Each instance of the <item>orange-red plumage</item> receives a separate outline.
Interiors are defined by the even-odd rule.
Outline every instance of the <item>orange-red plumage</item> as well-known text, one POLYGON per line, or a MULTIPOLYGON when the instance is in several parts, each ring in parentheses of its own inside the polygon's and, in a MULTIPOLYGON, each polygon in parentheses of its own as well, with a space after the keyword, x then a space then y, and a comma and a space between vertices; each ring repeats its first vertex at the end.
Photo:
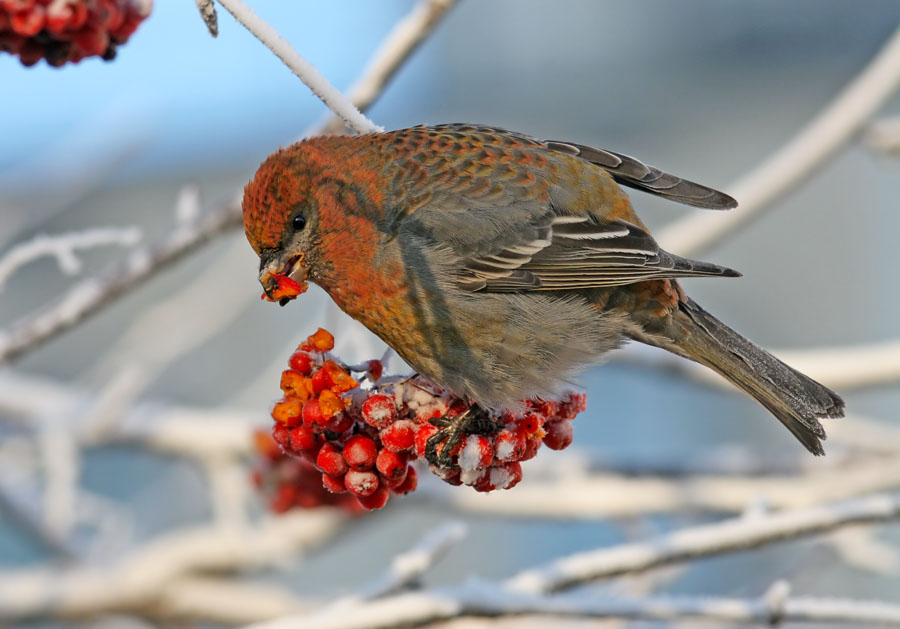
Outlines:
POLYGON ((625 155, 565 142, 543 141, 506 131, 471 125, 441 125, 359 136, 315 137, 276 152, 265 161, 244 192, 244 221, 248 239, 261 258, 261 280, 270 295, 280 272, 316 282, 347 312, 383 339, 419 372, 486 409, 506 408, 527 397, 552 394, 578 370, 629 338, 655 345, 710 366, 756 398, 780 419, 812 452, 819 453, 824 432, 817 418, 841 415, 843 403, 837 395, 775 359, 713 318, 683 293, 675 277, 737 275, 726 268, 678 257, 661 250, 636 215, 620 184, 699 207, 726 208, 735 204, 727 195, 662 172, 625 155))

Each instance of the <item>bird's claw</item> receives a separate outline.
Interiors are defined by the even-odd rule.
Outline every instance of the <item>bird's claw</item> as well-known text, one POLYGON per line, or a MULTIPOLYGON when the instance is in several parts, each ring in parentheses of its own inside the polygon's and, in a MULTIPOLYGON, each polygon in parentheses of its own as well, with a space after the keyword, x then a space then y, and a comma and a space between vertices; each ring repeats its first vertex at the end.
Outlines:
POLYGON ((425 458, 432 465, 441 469, 449 469, 453 467, 454 461, 454 452, 464 436, 474 434, 490 436, 496 433, 498 429, 498 425, 495 419, 484 410, 476 406, 471 406, 462 413, 453 417, 438 417, 429 419, 430 423, 440 429, 426 441, 425 458), (443 444, 439 452, 437 447, 443 444))

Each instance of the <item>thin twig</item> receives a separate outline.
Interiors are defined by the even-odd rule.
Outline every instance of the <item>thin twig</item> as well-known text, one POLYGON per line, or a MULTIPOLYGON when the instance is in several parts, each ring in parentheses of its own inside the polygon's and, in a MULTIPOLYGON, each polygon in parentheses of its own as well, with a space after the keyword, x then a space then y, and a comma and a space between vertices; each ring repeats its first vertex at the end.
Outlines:
MULTIPOLYGON (((449 10, 456 4, 457 0, 420 0, 409 14, 398 22, 371 58, 358 81, 351 86, 347 93, 349 98, 358 109, 365 110, 374 103, 403 64, 429 36, 440 23, 449 10)), ((334 114, 328 116, 305 135, 312 135, 341 133, 345 128, 343 120, 334 114)))
POLYGON ((695 211, 663 230, 659 235, 659 241, 669 249, 682 255, 695 256, 718 243, 756 217, 850 142, 871 117, 894 93, 900 83, 900 29, 894 33, 881 50, 839 95, 792 139, 764 162, 726 190, 740 202, 739 207, 725 214, 705 211, 695 211))
POLYGON ((301 57, 275 29, 240 0, 218 0, 222 5, 244 26, 280 59, 317 96, 352 129, 359 133, 383 132, 383 128, 377 125, 363 115, 346 96, 329 83, 327 79, 311 64, 301 57))
POLYGON ((777 542, 832 530, 854 524, 894 520, 900 517, 900 494, 881 494, 818 506, 736 519, 679 530, 645 542, 621 545, 580 553, 556 560, 544 566, 522 572, 507 581, 507 586, 513 590, 530 593, 543 593, 554 592, 599 579, 625 574, 638 573, 661 566, 693 559, 749 549, 777 542))
POLYGON ((240 205, 235 202, 203 216, 193 225, 180 225, 155 244, 134 249, 122 262, 116 263, 99 276, 85 280, 75 285, 57 302, 39 312, 31 314, 0 333, 0 365, 15 358, 69 329, 89 316, 114 303, 115 299, 140 286, 146 280, 189 253, 197 251, 202 243, 242 223, 240 205))
POLYGON ((122 228, 113 228, 109 227, 88 229, 83 231, 50 236, 41 234, 29 241, 13 247, 0 258, 0 292, 8 280, 18 269, 32 261, 45 257, 55 257, 61 271, 69 276, 81 272, 82 264, 74 252, 112 245, 124 247, 135 245, 141 238, 140 230, 134 227, 122 228))
POLYGON ((253 625, 250 629, 300 629, 313 626, 334 629, 377 629, 401 626, 414 626, 468 616, 483 617, 513 617, 527 615, 580 618, 609 618, 671 621, 684 619, 744 623, 817 622, 856 626, 869 623, 884 625, 900 625, 900 605, 878 601, 782 596, 783 587, 774 587, 756 599, 674 596, 639 598, 608 597, 591 594, 544 596, 512 592, 489 582, 473 581, 461 586, 435 589, 373 601, 350 610, 341 610, 327 616, 295 616, 253 625))

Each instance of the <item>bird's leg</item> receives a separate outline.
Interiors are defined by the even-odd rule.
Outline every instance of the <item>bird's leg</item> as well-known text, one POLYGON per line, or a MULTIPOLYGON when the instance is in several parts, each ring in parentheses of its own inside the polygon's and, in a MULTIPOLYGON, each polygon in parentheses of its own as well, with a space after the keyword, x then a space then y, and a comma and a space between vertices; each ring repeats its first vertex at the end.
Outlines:
POLYGON ((465 435, 475 434, 489 436, 495 434, 498 430, 498 423, 487 411, 476 405, 471 405, 462 413, 453 417, 443 417, 431 418, 429 422, 440 429, 426 441, 425 459, 431 464, 442 469, 447 469, 453 466, 453 452, 465 435), (440 452, 436 449, 443 442, 440 452))

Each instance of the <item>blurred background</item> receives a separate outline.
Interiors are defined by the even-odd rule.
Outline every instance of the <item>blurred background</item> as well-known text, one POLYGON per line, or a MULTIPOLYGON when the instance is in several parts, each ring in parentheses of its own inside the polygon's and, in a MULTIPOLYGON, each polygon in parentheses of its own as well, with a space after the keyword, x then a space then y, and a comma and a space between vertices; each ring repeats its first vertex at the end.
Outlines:
MULTIPOLYGON (((900 22, 900 3, 870 0, 863 6, 838 0, 629 2, 504 0, 487 3, 462 0, 403 68, 367 115, 388 129, 438 122, 473 121, 624 152, 684 177, 722 189, 766 158, 832 99, 874 56, 900 22)), ((210 38, 192 2, 157 2, 152 14, 111 64, 91 59, 69 68, 23 67, 10 55, 0 54, 0 253, 36 235, 101 226, 139 226, 147 243, 170 230, 185 185, 195 185, 205 206, 231 200, 269 152, 293 141, 327 111, 276 58, 222 10, 219 38, 210 38)), ((233 230, 79 326, 4 369, 96 393, 126 373, 140 373, 137 398, 193 407, 230 409, 266 429, 283 365, 295 345, 321 325, 336 332, 338 355, 350 362, 379 356, 384 345, 343 318, 316 287, 284 310, 259 300, 256 258, 240 233, 233 230)), ((768 349, 800 349, 873 343, 894 338, 900 314, 896 255, 898 162, 854 142, 762 217, 702 257, 744 272, 743 279, 684 281, 693 298, 768 349)), ((514 518, 455 509, 450 502, 414 496, 350 523, 331 545, 246 577, 309 597, 331 597, 372 579, 397 552, 439 522, 455 517, 470 524, 469 537, 427 576, 427 584, 454 583, 470 575, 497 579, 562 554, 639 538, 717 516, 690 511, 621 518, 514 518)), ((627 352, 582 376, 589 409, 576 420, 575 445, 564 454, 543 451, 533 465, 547 467, 575 450, 618 469, 679 467, 715 452, 785 461, 787 465, 817 465, 761 407, 742 396, 657 368, 647 352, 627 352)), ((87 448, 73 472, 117 534, 99 535, 90 511, 62 536, 100 562, 180 527, 208 522, 215 510, 203 471, 188 459, 164 456, 124 444, 87 448)), ((801 542, 697 562, 653 576, 652 588, 669 593, 755 596, 777 578, 789 578, 796 593, 899 600, 900 581, 893 570, 872 571, 841 561, 835 546, 801 542)), ((300 3, 254 0, 251 4, 338 88, 347 89, 389 29, 413 6, 409 1, 300 3)), ((44 258, 14 274, 0 295, 0 328, 51 301, 74 282, 44 258)), ((0 567, 5 573, 58 560, 45 544, 0 506, 0 567)), ((895 384, 847 392, 848 410, 899 426, 900 388, 895 384)), ((34 473, 34 494, 21 496, 41 511, 40 459, 25 467, 20 424, 0 421, 10 479, 34 473)), ((688 210, 634 191, 632 199, 645 222, 657 230, 688 210)), ((124 254, 115 247, 84 252, 85 275, 97 273, 124 254)), ((897 526, 885 526, 876 534, 886 553, 900 551, 897 526)), ((522 489, 541 475, 526 466, 522 489)), ((881 114, 899 111, 896 97, 881 114)), ((601 504, 608 496, 584 495, 601 504)))

